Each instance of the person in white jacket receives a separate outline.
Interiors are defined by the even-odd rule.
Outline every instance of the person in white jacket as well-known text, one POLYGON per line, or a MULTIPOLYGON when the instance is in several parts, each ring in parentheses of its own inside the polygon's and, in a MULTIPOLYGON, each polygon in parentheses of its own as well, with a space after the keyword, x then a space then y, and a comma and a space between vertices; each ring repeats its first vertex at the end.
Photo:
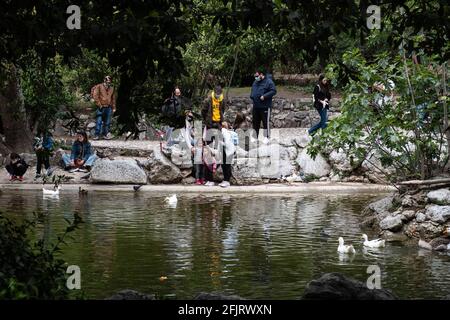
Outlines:
POLYGON ((230 186, 230 179, 232 175, 232 163, 235 151, 236 151, 237 135, 234 131, 230 130, 230 126, 227 122, 223 122, 221 131, 223 136, 223 142, 221 142, 223 149, 223 163, 221 164, 224 176, 224 180, 218 185, 225 188, 230 186))

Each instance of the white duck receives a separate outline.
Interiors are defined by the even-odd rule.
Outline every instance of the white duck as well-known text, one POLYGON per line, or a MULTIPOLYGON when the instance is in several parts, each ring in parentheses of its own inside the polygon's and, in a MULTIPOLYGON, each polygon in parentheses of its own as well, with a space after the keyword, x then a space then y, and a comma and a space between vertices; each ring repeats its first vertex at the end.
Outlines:
POLYGON ((53 189, 54 190, 44 189, 46 188, 41 189, 43 190, 43 195, 54 196, 59 195, 59 192, 60 188, 58 185, 58 187, 53 189))
POLYGON ((339 237, 339 245, 337 251, 340 253, 352 253, 354 254, 356 252, 353 246, 354 245, 344 245, 344 239, 341 237, 339 237))
POLYGON ((165 198, 165 202, 169 204, 171 206, 176 206, 177 204, 178 199, 177 198, 176 194, 171 195, 173 196, 167 197, 165 198))
POLYGON ((368 236, 365 234, 363 234, 362 237, 364 240, 363 244, 365 247, 376 248, 385 247, 385 241, 384 239, 380 239, 368 240, 368 236))

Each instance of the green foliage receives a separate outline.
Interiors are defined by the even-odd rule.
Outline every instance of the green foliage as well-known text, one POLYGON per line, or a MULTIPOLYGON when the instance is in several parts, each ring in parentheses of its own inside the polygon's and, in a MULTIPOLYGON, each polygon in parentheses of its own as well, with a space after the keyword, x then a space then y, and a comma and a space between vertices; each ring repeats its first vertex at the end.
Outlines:
POLYGON ((0 212, 0 299, 65 299, 69 297, 69 291, 66 286, 66 263, 56 255, 68 234, 78 228, 79 224, 82 223, 81 219, 78 215, 74 215, 74 221, 68 221, 69 224, 63 235, 58 237, 58 242, 50 248, 45 245, 43 240, 33 241, 29 239, 34 232, 39 220, 37 216, 32 220, 26 220, 20 224, 15 222, 0 212))
POLYGON ((61 60, 57 57, 43 61, 35 52, 31 51, 21 59, 23 64, 28 66, 22 70, 21 81, 26 108, 31 120, 32 129, 34 128, 40 133, 52 128, 59 114, 61 106, 65 106, 69 105, 73 102, 74 98, 68 87, 63 84, 62 77, 61 60))
POLYGON ((83 95, 85 96, 90 94, 91 88, 98 83, 102 83, 105 76, 108 75, 112 76, 114 86, 119 87, 119 79, 117 69, 111 67, 106 57, 103 57, 94 51, 89 50, 85 48, 81 48, 81 55, 71 58, 68 64, 63 64, 63 83, 67 86, 69 91, 78 93, 79 96, 83 95))
POLYGON ((409 58, 408 62, 399 55, 392 58, 386 53, 378 55, 372 63, 368 63, 359 50, 355 49, 344 53, 342 60, 346 71, 338 71, 335 65, 329 67, 330 72, 352 73, 352 77, 344 89, 341 105, 342 115, 330 121, 329 126, 322 132, 314 137, 308 150, 313 157, 320 152, 327 154, 334 150, 342 150, 353 160, 359 163, 373 154, 377 155, 369 160, 383 170, 390 169, 393 179, 424 178, 430 177, 437 170, 441 170, 449 159, 443 147, 445 139, 443 132, 443 119, 442 96, 443 89, 441 85, 442 69, 438 70, 438 64, 422 65, 414 65, 409 58), (387 90, 383 93, 368 90, 376 83, 383 84, 387 90), (383 98, 395 94, 392 100, 387 98, 382 106, 375 104, 383 98), (395 90, 390 89, 391 81, 395 82, 395 90), (408 79, 412 85, 410 90, 408 79), (408 71, 406 75, 405 63, 408 71))

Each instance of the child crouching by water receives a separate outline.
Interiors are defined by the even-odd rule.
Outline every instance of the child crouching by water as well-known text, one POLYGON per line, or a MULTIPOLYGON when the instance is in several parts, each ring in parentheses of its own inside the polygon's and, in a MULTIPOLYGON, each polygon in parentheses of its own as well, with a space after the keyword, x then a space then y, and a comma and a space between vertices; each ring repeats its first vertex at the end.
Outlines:
POLYGON ((6 169, 10 175, 10 181, 16 181, 14 180, 23 181, 23 176, 27 170, 29 166, 17 153, 11 153, 10 156, 10 162, 7 166, 6 164, 6 169))

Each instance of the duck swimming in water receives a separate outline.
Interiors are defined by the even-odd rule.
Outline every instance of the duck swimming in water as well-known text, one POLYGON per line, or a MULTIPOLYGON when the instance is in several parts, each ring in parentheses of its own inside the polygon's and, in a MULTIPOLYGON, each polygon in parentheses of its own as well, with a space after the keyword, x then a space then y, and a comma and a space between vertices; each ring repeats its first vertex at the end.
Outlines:
POLYGON ((337 251, 340 253, 350 253, 354 254, 356 252, 353 246, 354 245, 345 245, 344 243, 344 239, 341 237, 339 237, 339 245, 337 251))

